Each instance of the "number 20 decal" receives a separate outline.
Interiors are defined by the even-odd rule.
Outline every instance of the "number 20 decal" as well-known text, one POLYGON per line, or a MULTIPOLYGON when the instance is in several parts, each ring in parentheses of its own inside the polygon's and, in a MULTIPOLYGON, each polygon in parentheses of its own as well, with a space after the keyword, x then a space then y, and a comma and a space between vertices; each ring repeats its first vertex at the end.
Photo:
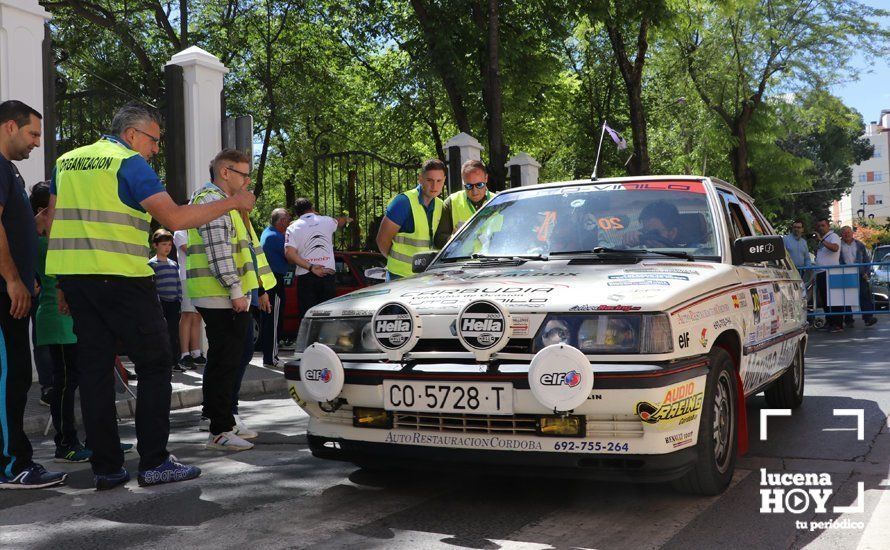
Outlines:
POLYGON ((604 217, 598 218, 597 223, 600 228, 607 231, 610 230, 621 230, 625 228, 625 227, 620 217, 604 217))

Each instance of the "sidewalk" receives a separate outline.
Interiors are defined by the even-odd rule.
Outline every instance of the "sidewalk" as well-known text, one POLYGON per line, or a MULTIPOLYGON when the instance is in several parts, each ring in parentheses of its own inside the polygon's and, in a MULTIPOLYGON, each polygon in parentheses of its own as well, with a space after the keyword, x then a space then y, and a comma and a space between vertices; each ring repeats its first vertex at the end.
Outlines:
MULTIPOLYGON (((262 366, 262 353, 256 353, 251 363, 246 369, 241 388, 240 397, 245 398, 265 395, 287 397, 287 384, 281 370, 262 366)), ((195 370, 184 372, 173 371, 172 386, 171 411, 200 405, 202 401, 202 378, 203 368, 199 367, 195 370)), ((30 436, 42 436, 50 418, 50 408, 39 404, 40 386, 34 381, 29 392, 24 421, 24 430, 30 436)), ((117 414, 121 419, 134 417, 135 401, 128 392, 117 393, 117 414)), ((79 401, 75 405, 75 412, 78 423, 78 429, 82 437, 82 424, 79 401)), ((129 387, 138 397, 138 380, 130 382, 129 387)), ((133 373, 133 364, 123 358, 123 364, 133 373)), ((50 425, 49 436, 55 434, 50 425)), ((118 384, 117 390, 121 391, 122 387, 118 384)))

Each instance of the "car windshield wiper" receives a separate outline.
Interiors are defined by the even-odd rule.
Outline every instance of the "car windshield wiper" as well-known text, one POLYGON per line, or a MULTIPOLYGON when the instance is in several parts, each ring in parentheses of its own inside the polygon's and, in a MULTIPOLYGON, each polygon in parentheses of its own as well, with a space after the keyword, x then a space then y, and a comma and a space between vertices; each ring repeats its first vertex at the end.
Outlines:
POLYGON ((591 250, 580 250, 551 253, 551 256, 579 255, 588 254, 604 254, 627 255, 635 255, 656 254, 676 258, 685 259, 689 261, 694 261, 695 257, 686 252, 673 252, 645 249, 618 249, 603 247, 597 247, 591 250))
POLYGON ((531 255, 492 255, 475 253, 468 256, 461 256, 446 258, 439 260, 444 263, 450 263, 462 261, 475 260, 481 263, 518 262, 517 261, 525 262, 528 261, 546 261, 550 258, 539 254, 531 255))

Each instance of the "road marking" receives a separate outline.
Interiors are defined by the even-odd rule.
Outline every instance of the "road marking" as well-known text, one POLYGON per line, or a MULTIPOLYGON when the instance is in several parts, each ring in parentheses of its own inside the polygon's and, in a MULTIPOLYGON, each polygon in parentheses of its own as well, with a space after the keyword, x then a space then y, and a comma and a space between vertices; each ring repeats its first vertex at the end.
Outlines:
POLYGON ((767 418, 771 416, 791 416, 792 412, 791 409, 786 408, 784 409, 761 409, 760 414, 760 441, 767 441, 767 418))
POLYGON ((833 409, 834 416, 853 416, 857 417, 857 440, 864 441, 864 409, 833 409))

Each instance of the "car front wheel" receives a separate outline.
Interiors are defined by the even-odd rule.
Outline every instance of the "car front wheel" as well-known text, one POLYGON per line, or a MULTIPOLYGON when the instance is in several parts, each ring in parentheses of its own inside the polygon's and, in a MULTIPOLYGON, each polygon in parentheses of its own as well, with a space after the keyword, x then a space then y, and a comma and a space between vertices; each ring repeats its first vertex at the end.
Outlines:
POLYGON ((767 404, 771 407, 797 409, 803 401, 805 377, 805 368, 804 355, 800 343, 796 350, 792 364, 781 376, 764 391, 767 404))
POLYGON ((737 450, 738 410, 737 396, 738 396, 737 380, 732 359, 726 351, 719 347, 710 352, 710 367, 701 414, 698 446, 698 458, 694 468, 675 482, 675 487, 684 492, 702 495, 716 495, 722 493, 730 483, 734 472, 737 450))

